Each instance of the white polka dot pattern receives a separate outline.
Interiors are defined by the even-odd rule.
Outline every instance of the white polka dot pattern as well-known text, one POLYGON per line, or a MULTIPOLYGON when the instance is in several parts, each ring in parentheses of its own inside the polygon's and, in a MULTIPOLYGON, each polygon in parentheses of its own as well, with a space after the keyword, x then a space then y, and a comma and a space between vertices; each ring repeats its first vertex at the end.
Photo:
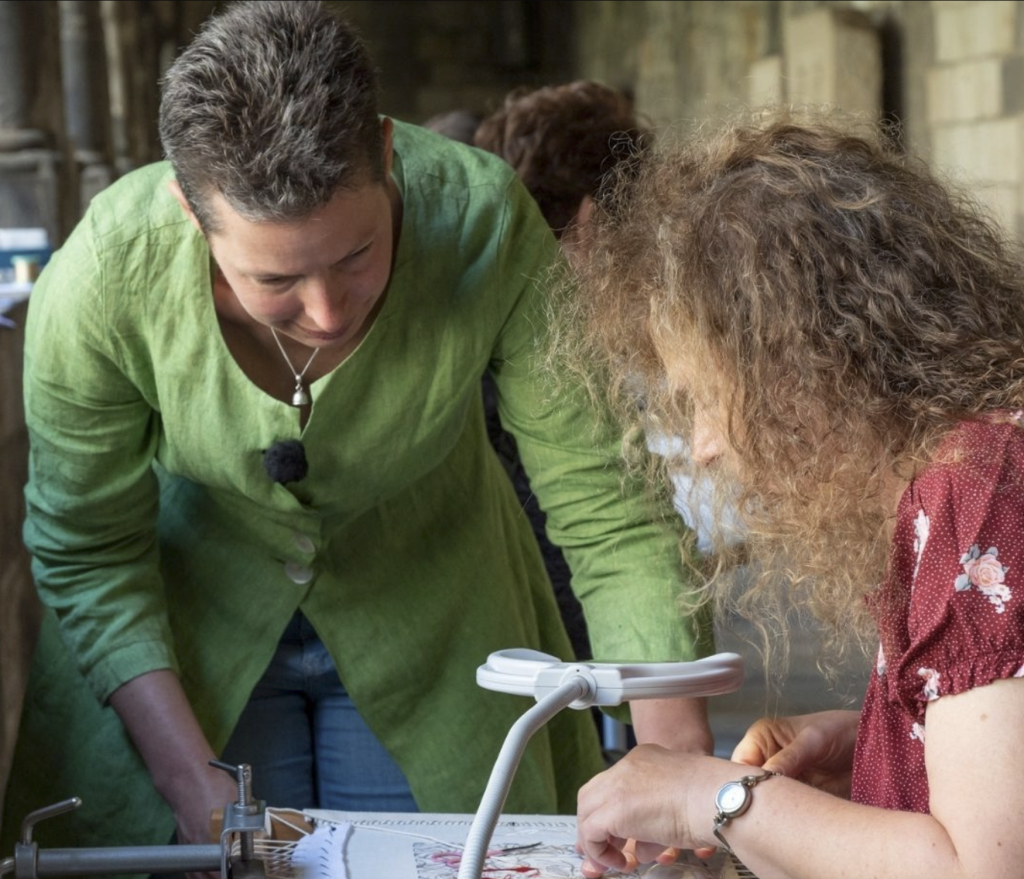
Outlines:
POLYGON ((861 717, 854 768, 853 797, 858 802, 907 811, 928 812, 928 783, 924 763, 925 709, 929 701, 1021 674, 1024 663, 1024 430, 1004 417, 960 425, 940 448, 935 460, 910 484, 900 502, 885 584, 872 601, 881 639, 878 663, 870 680, 861 717))

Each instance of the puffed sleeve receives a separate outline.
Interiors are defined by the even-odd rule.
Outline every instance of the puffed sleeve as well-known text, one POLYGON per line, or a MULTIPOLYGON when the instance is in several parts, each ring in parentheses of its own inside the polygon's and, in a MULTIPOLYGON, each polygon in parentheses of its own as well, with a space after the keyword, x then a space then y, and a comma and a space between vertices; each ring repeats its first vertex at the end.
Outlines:
POLYGON ((562 548, 572 571, 572 587, 583 604, 595 658, 607 661, 673 661, 694 659, 713 650, 711 624, 704 613, 697 619, 684 615, 681 598, 694 584, 683 563, 680 540, 682 523, 668 505, 660 507, 640 481, 627 477, 621 464, 621 435, 595 411, 585 393, 558 386, 542 361, 548 345, 545 298, 560 255, 558 245, 532 200, 517 180, 509 188, 499 250, 501 279, 516 302, 494 349, 491 366, 498 392, 498 406, 503 425, 514 437, 531 486, 546 516, 549 539, 562 548))
POLYGON ((894 695, 912 715, 922 721, 927 702, 1024 673, 1024 489, 1021 467, 1024 462, 1024 431, 1007 424, 977 424, 964 429, 964 460, 933 466, 910 492, 906 504, 903 549, 893 560, 911 587, 903 653, 891 657, 891 683, 899 689, 894 695))
POLYGON ((126 291, 109 289, 106 264, 89 213, 44 271, 31 296, 26 328, 25 401, 30 453, 25 542, 33 558, 33 571, 42 601, 56 613, 64 640, 97 697, 102 700, 132 677, 159 668, 176 668, 158 565, 156 526, 159 487, 151 467, 158 442, 159 414, 127 377, 120 353, 127 337, 136 333, 119 308, 116 322, 110 317, 110 303, 126 291))

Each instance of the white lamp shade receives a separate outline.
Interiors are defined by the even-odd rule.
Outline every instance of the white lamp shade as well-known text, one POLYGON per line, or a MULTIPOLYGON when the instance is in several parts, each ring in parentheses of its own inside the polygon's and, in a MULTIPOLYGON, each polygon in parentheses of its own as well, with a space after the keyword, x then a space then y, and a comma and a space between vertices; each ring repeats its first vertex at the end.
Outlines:
POLYGON ((690 662, 626 663, 578 662, 567 663, 540 651, 519 648, 493 652, 477 671, 477 684, 483 688, 541 699, 572 678, 582 676, 590 683, 591 692, 588 697, 573 703, 571 707, 580 708, 590 705, 609 706, 632 700, 711 696, 735 691, 742 685, 744 672, 742 657, 734 653, 723 653, 690 662))

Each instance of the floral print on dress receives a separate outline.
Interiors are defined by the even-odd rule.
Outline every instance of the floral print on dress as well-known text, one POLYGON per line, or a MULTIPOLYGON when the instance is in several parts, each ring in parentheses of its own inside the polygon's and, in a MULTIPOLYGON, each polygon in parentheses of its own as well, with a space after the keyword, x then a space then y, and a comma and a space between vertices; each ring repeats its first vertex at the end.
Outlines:
POLYGON ((876 672, 879 677, 886 675, 887 665, 884 648, 882 644, 879 645, 876 661, 876 672))
POLYGON ((1005 610, 1005 605, 1012 597, 1011 591, 1004 581, 1007 568, 998 561, 998 551, 996 547, 991 547, 982 553, 976 543, 959 559, 964 568, 964 573, 958 576, 954 583, 955 590, 959 592, 968 590, 973 586, 983 593, 995 607, 996 613, 1002 614, 1005 610))
POLYGON ((913 722, 910 733, 910 738, 924 743, 925 741, 925 729, 924 725, 918 722, 913 722))
POLYGON ((918 669, 917 675, 924 679, 924 685, 921 692, 921 697, 928 701, 934 701, 939 698, 940 693, 939 686, 940 674, 936 669, 922 667, 918 669))

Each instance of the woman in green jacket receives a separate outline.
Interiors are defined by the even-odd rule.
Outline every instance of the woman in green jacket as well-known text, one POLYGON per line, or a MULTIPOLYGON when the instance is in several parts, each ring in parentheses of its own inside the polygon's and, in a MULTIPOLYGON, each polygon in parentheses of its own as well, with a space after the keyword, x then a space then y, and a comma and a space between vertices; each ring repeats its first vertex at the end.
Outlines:
MULTIPOLYGON (((678 600, 686 585, 668 515, 660 518, 614 467, 617 446, 580 400, 553 394, 540 367, 545 280, 558 263, 558 243, 512 171, 492 157, 378 115, 375 76, 364 48, 350 28, 315 2, 237 3, 209 23, 166 76, 160 130, 169 161, 129 174, 98 196, 33 292, 27 330, 26 401, 31 450, 26 536, 41 596, 47 606, 6 803, 8 836, 26 811, 75 794, 85 801, 78 813, 38 829, 41 844, 110 845, 204 841, 211 810, 235 798, 232 780, 207 762, 216 755, 254 765, 255 794, 275 806, 472 811, 504 734, 528 703, 475 688, 475 669, 492 650, 523 645, 567 657, 571 653, 531 531, 486 437, 478 382, 485 369, 496 377, 504 426, 512 432, 588 615, 596 657, 627 660, 690 659, 705 651, 691 627, 679 627, 678 600), (371 768, 366 797, 348 782, 347 772, 371 768), (286 665, 308 677, 298 688, 274 678, 286 665), (278 773, 295 765, 304 782, 278 773)), ((522 812, 572 811, 577 787, 602 766, 590 716, 568 712, 535 737, 509 798, 509 809, 522 812)), ((703 704, 647 702, 633 717, 640 738, 699 751, 711 748, 703 704)))

